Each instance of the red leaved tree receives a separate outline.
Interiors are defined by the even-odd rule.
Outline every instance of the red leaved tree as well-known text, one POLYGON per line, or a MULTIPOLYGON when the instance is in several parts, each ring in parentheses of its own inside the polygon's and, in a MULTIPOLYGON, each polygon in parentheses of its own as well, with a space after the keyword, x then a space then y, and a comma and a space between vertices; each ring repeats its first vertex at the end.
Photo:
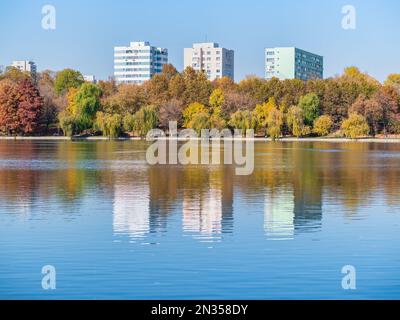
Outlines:
POLYGON ((39 91, 33 84, 30 80, 23 80, 19 82, 17 87, 19 94, 20 92, 17 114, 19 122, 19 133, 26 134, 34 133, 38 129, 41 115, 41 111, 43 104, 43 100, 40 95, 39 91))
POLYGON ((0 82, 0 132, 7 135, 12 135, 17 133, 19 128, 19 119, 17 114, 20 94, 18 91, 17 85, 13 82, 9 80, 4 80, 0 82))

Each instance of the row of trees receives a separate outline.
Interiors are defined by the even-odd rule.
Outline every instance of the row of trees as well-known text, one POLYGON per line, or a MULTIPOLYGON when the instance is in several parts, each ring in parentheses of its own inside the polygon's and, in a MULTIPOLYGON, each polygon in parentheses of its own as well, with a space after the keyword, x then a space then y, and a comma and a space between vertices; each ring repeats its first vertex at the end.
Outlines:
POLYGON ((100 134, 111 137, 117 137, 128 133, 143 136, 154 127, 167 128, 169 121, 177 121, 179 128, 191 128, 199 132, 204 128, 222 128, 254 129, 259 135, 277 138, 287 135, 298 137, 312 135, 325 136, 329 135, 346 136, 352 138, 369 135, 400 133, 400 74, 390 75, 383 85, 373 78, 354 67, 346 68, 343 75, 323 80, 312 80, 305 82, 297 79, 281 81, 277 79, 265 80, 251 76, 237 83, 226 77, 210 82, 203 73, 189 68, 180 73, 171 65, 165 65, 163 71, 142 85, 116 85, 114 81, 101 81, 97 84, 85 83, 81 73, 67 68, 57 73, 49 71, 42 72, 35 83, 25 74, 13 68, 8 69, 0 78, 0 131, 6 135, 29 134, 45 134, 59 130, 65 135, 100 134))

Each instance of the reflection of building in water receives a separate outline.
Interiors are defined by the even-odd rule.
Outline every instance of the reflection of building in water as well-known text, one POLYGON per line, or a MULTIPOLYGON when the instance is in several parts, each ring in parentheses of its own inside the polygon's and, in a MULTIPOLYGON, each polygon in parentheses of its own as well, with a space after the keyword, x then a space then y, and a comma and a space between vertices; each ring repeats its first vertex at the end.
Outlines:
POLYGON ((196 188, 184 191, 183 208, 183 230, 186 232, 197 233, 203 236, 209 236, 213 239, 217 234, 219 238, 222 233, 228 233, 232 232, 233 224, 233 192, 232 173, 227 166, 224 169, 211 172, 208 178, 208 183, 206 190, 201 186, 197 186, 196 188))
POLYGON ((315 185, 311 186, 306 186, 308 185, 304 184, 303 185, 295 187, 294 192, 294 218, 295 226, 296 230, 301 231, 314 231, 321 227, 322 213, 322 192, 320 187, 315 185))
POLYGON ((264 228, 267 235, 273 239, 281 240, 288 239, 293 239, 294 231, 294 196, 292 190, 279 190, 274 193, 268 193, 265 198, 264 217, 264 228))
POLYGON ((149 206, 149 188, 147 182, 133 181, 117 177, 115 182, 114 191, 114 209, 113 213, 114 215, 113 226, 115 234, 126 234, 137 239, 144 236, 149 232, 149 222, 150 220, 149 215, 150 211, 149 206))
POLYGON ((222 230, 222 205, 221 190, 211 189, 203 194, 199 193, 189 197, 185 197, 183 201, 183 228, 185 232, 193 232, 208 235, 220 234, 222 230))

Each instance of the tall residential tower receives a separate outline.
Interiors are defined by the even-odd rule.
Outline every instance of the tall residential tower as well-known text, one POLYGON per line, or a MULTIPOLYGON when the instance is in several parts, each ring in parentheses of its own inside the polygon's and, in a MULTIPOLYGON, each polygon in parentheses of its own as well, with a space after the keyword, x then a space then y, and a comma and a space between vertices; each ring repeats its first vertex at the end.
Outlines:
POLYGON ((192 48, 184 48, 184 68, 189 67, 189 66, 198 71, 204 71, 206 74, 208 79, 212 81, 222 77, 228 77, 234 80, 234 51, 219 47, 219 44, 215 43, 195 43, 192 48))
POLYGON ((129 46, 125 47, 114 47, 114 75, 115 79, 118 84, 142 84, 154 75, 162 72, 163 65, 168 63, 168 50, 164 48, 159 48, 151 46, 149 42, 131 42, 129 46))
POLYGON ((265 48, 265 78, 268 80, 275 77, 281 80, 290 79, 299 79, 304 80, 319 79, 323 79, 323 57, 294 47, 282 47, 278 48, 265 48))

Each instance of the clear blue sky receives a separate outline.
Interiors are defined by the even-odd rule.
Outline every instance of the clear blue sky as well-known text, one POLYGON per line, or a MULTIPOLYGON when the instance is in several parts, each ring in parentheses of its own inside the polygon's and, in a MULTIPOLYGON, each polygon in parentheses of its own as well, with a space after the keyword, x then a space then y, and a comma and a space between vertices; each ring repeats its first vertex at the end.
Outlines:
POLYGON ((113 45, 125 45, 134 40, 147 40, 157 46, 168 47, 169 59, 180 71, 183 67, 183 47, 189 47, 194 42, 202 42, 206 39, 219 43, 223 46, 235 50, 235 63, 236 81, 250 74, 263 76, 264 47, 294 46, 323 55, 325 59, 325 77, 341 73, 345 66, 355 65, 382 81, 390 73, 400 73, 400 0, 282 0, 278 1, 262 0, 203 0, 199 1, 185 0, 44 0, 0 0, 0 65, 6 65, 15 59, 33 59, 41 70, 47 69, 58 70, 67 67, 75 68, 86 74, 94 74, 101 79, 106 78, 113 73, 113 45), (41 7, 46 4, 53 4, 57 11, 57 28, 53 32, 41 29, 41 7), (342 15, 341 10, 345 4, 353 4, 357 11, 357 30, 344 30, 341 26, 342 15))

